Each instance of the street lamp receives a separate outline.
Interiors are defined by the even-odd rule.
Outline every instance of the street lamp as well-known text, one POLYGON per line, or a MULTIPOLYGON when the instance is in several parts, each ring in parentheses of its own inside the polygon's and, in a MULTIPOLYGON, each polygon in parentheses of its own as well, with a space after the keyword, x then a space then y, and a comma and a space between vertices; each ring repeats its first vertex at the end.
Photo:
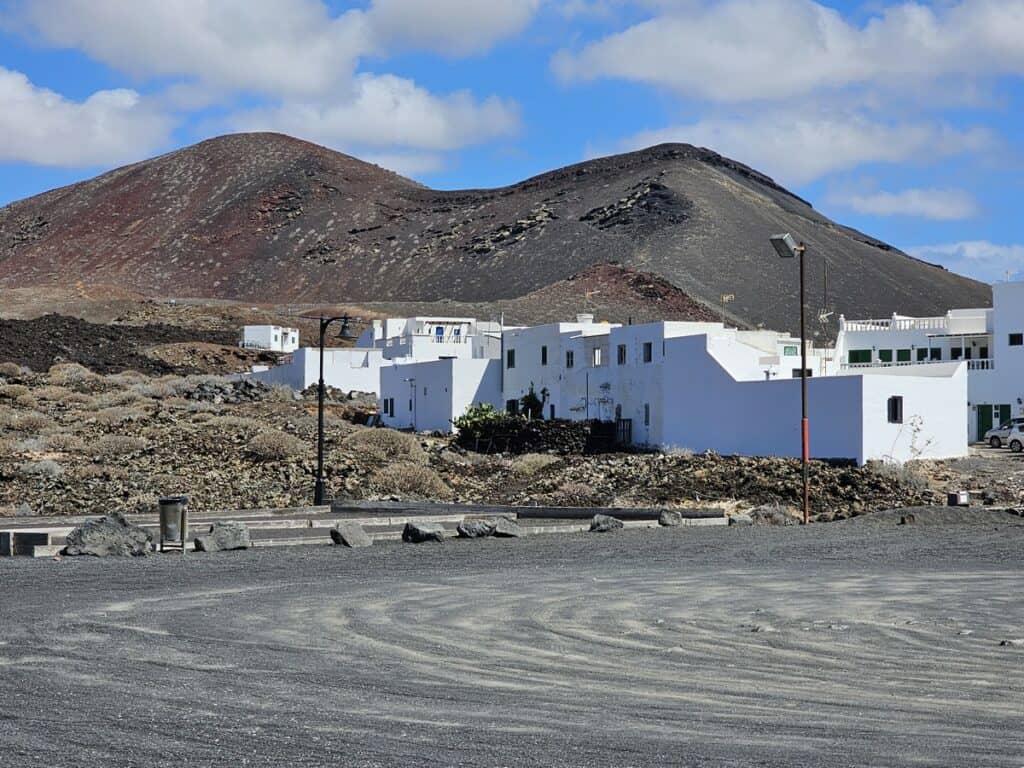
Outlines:
POLYGON ((803 524, 809 523, 809 425, 807 413, 807 370, 806 326, 805 271, 805 259, 806 245, 802 242, 796 242, 790 233, 772 235, 769 240, 780 258, 793 258, 799 255, 800 273, 800 326, 801 348, 801 423, 802 445, 803 503, 803 524))
POLYGON ((337 338, 347 340, 355 338, 350 325, 354 318, 346 314, 341 316, 319 317, 319 364, 318 397, 317 461, 314 495, 314 505, 319 506, 324 503, 324 484, 323 475, 324 453, 324 405, 325 397, 324 364, 325 338, 328 327, 332 322, 342 322, 337 338))

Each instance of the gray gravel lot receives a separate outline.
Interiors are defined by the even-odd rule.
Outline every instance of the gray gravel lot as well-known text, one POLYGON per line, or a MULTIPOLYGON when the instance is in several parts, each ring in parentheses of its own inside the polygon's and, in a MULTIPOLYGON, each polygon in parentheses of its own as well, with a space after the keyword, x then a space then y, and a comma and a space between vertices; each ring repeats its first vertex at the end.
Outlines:
POLYGON ((1024 647, 1000 646, 1000 640, 1024 638, 1024 520, 998 511, 919 511, 917 525, 898 526, 892 513, 809 527, 669 529, 416 545, 387 544, 363 550, 311 547, 128 560, 0 561, 0 766, 911 766, 1024 766, 1024 647))

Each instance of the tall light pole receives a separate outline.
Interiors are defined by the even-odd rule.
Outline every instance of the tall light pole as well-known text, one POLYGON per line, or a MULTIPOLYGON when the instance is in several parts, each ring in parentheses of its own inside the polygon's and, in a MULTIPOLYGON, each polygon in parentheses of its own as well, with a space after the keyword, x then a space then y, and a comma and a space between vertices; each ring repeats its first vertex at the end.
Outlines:
POLYGON ((323 475, 324 453, 324 416, 325 394, 324 369, 325 335, 329 325, 334 322, 342 322, 337 339, 351 339, 355 337, 351 330, 350 323, 354 318, 346 314, 340 316, 324 317, 322 314, 319 318, 319 345, 318 414, 317 445, 317 462, 314 495, 314 505, 319 506, 324 503, 324 484, 323 475))
POLYGON ((801 383, 801 424, 802 446, 803 504, 803 524, 809 523, 809 424, 807 412, 807 372, 806 311, 805 284, 805 258, 806 247, 803 242, 796 242, 789 233, 770 236, 770 241, 779 256, 783 258, 791 258, 799 256, 800 290, 801 383))

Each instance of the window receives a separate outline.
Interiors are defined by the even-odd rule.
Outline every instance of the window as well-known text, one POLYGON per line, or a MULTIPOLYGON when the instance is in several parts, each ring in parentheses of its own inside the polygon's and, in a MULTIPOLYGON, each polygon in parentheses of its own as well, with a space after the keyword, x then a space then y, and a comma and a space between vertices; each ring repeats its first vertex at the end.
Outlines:
POLYGON ((622 416, 622 411, 621 404, 617 404, 615 407, 615 420, 621 420, 622 416))
POLYGON ((919 348, 915 351, 917 352, 916 358, 918 362, 927 360, 929 350, 926 348, 919 348))
POLYGON ((653 346, 652 342, 644 342, 642 348, 643 362, 648 363, 652 362, 653 356, 653 346))
POLYGON ((645 427, 650 425, 650 404, 644 404, 644 423, 645 427))
MULTIPOLYGON (((792 378, 801 378, 801 369, 792 369, 792 378)), ((813 373, 811 369, 804 369, 804 377, 808 378, 812 377, 813 373)))
POLYGON ((1024 346, 1024 333, 1010 333, 1008 337, 1008 342, 1009 346, 1024 346))
POLYGON ((549 404, 549 419, 554 421, 555 417, 555 407, 553 404, 549 404))
POLYGON ((511 399, 506 401, 506 410, 508 414, 515 415, 518 413, 519 405, 519 401, 515 399, 511 399))
POLYGON ((851 364, 870 364, 872 361, 872 352, 868 349, 861 349, 859 350, 849 350, 848 357, 848 362, 851 364))
POLYGON ((901 349, 897 351, 897 362, 911 362, 911 349, 901 349))
POLYGON ((511 369, 515 368, 515 349, 510 349, 506 351, 506 368, 511 369))
POLYGON ((546 367, 548 360, 548 349, 546 345, 541 346, 541 365, 546 367))
POLYGON ((424 386, 423 391, 423 395, 426 396, 427 394, 427 388, 428 387, 424 386))
POLYGON ((408 410, 411 412, 413 409, 413 400, 411 399, 409 399, 408 404, 408 410))
POLYGON ((783 351, 784 356, 796 356, 798 353, 798 347, 795 345, 785 345, 783 351))
POLYGON ((929 359, 933 361, 942 361, 942 350, 939 348, 933 348, 929 350, 929 359))
POLYGON ((592 358, 592 363, 593 367, 600 367, 602 364, 602 349, 599 347, 593 349, 592 358))
POLYGON ((626 345, 621 344, 617 346, 617 365, 623 365, 626 363, 627 351, 626 345))
POLYGON ((891 396, 888 400, 887 409, 888 419, 888 423, 903 424, 903 396, 891 396))
POLYGON ((979 359, 989 359, 989 350, 988 346, 981 346, 979 349, 979 359))
POLYGON ((963 354, 963 350, 960 348, 952 348, 950 351, 950 360, 960 360, 963 354))
POLYGON ((882 349, 878 351, 878 358, 880 362, 891 363, 893 359, 893 351, 890 349, 882 349))
POLYGON ((566 357, 565 368, 574 368, 574 351, 569 349, 566 353, 566 357))

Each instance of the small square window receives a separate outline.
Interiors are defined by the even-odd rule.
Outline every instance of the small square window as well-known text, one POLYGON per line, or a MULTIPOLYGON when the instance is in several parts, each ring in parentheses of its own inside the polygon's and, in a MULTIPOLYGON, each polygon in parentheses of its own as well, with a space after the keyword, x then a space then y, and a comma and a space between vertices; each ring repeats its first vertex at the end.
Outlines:
POLYGON ((878 358, 880 362, 892 363, 893 358, 893 351, 890 349, 879 349, 878 352, 878 358))
POLYGON ((888 399, 887 410, 889 423, 903 424, 903 396, 892 396, 888 399))
POLYGON ((798 353, 798 347, 795 345, 785 345, 783 351, 784 356, 796 356, 798 353))
POLYGON ((932 361, 942 361, 942 352, 941 348, 933 348, 929 350, 929 359, 932 361))
POLYGON ((897 362, 911 362, 911 349, 898 349, 897 352, 897 362))
POLYGON ((917 353, 916 358, 918 362, 927 360, 929 350, 926 348, 920 348, 916 351, 917 353))
POLYGON ((653 346, 652 342, 644 342, 643 347, 643 362, 648 363, 652 362, 653 356, 653 346))
POLYGON ((1024 333, 1010 333, 1008 338, 1008 342, 1009 346, 1024 346, 1024 333))

